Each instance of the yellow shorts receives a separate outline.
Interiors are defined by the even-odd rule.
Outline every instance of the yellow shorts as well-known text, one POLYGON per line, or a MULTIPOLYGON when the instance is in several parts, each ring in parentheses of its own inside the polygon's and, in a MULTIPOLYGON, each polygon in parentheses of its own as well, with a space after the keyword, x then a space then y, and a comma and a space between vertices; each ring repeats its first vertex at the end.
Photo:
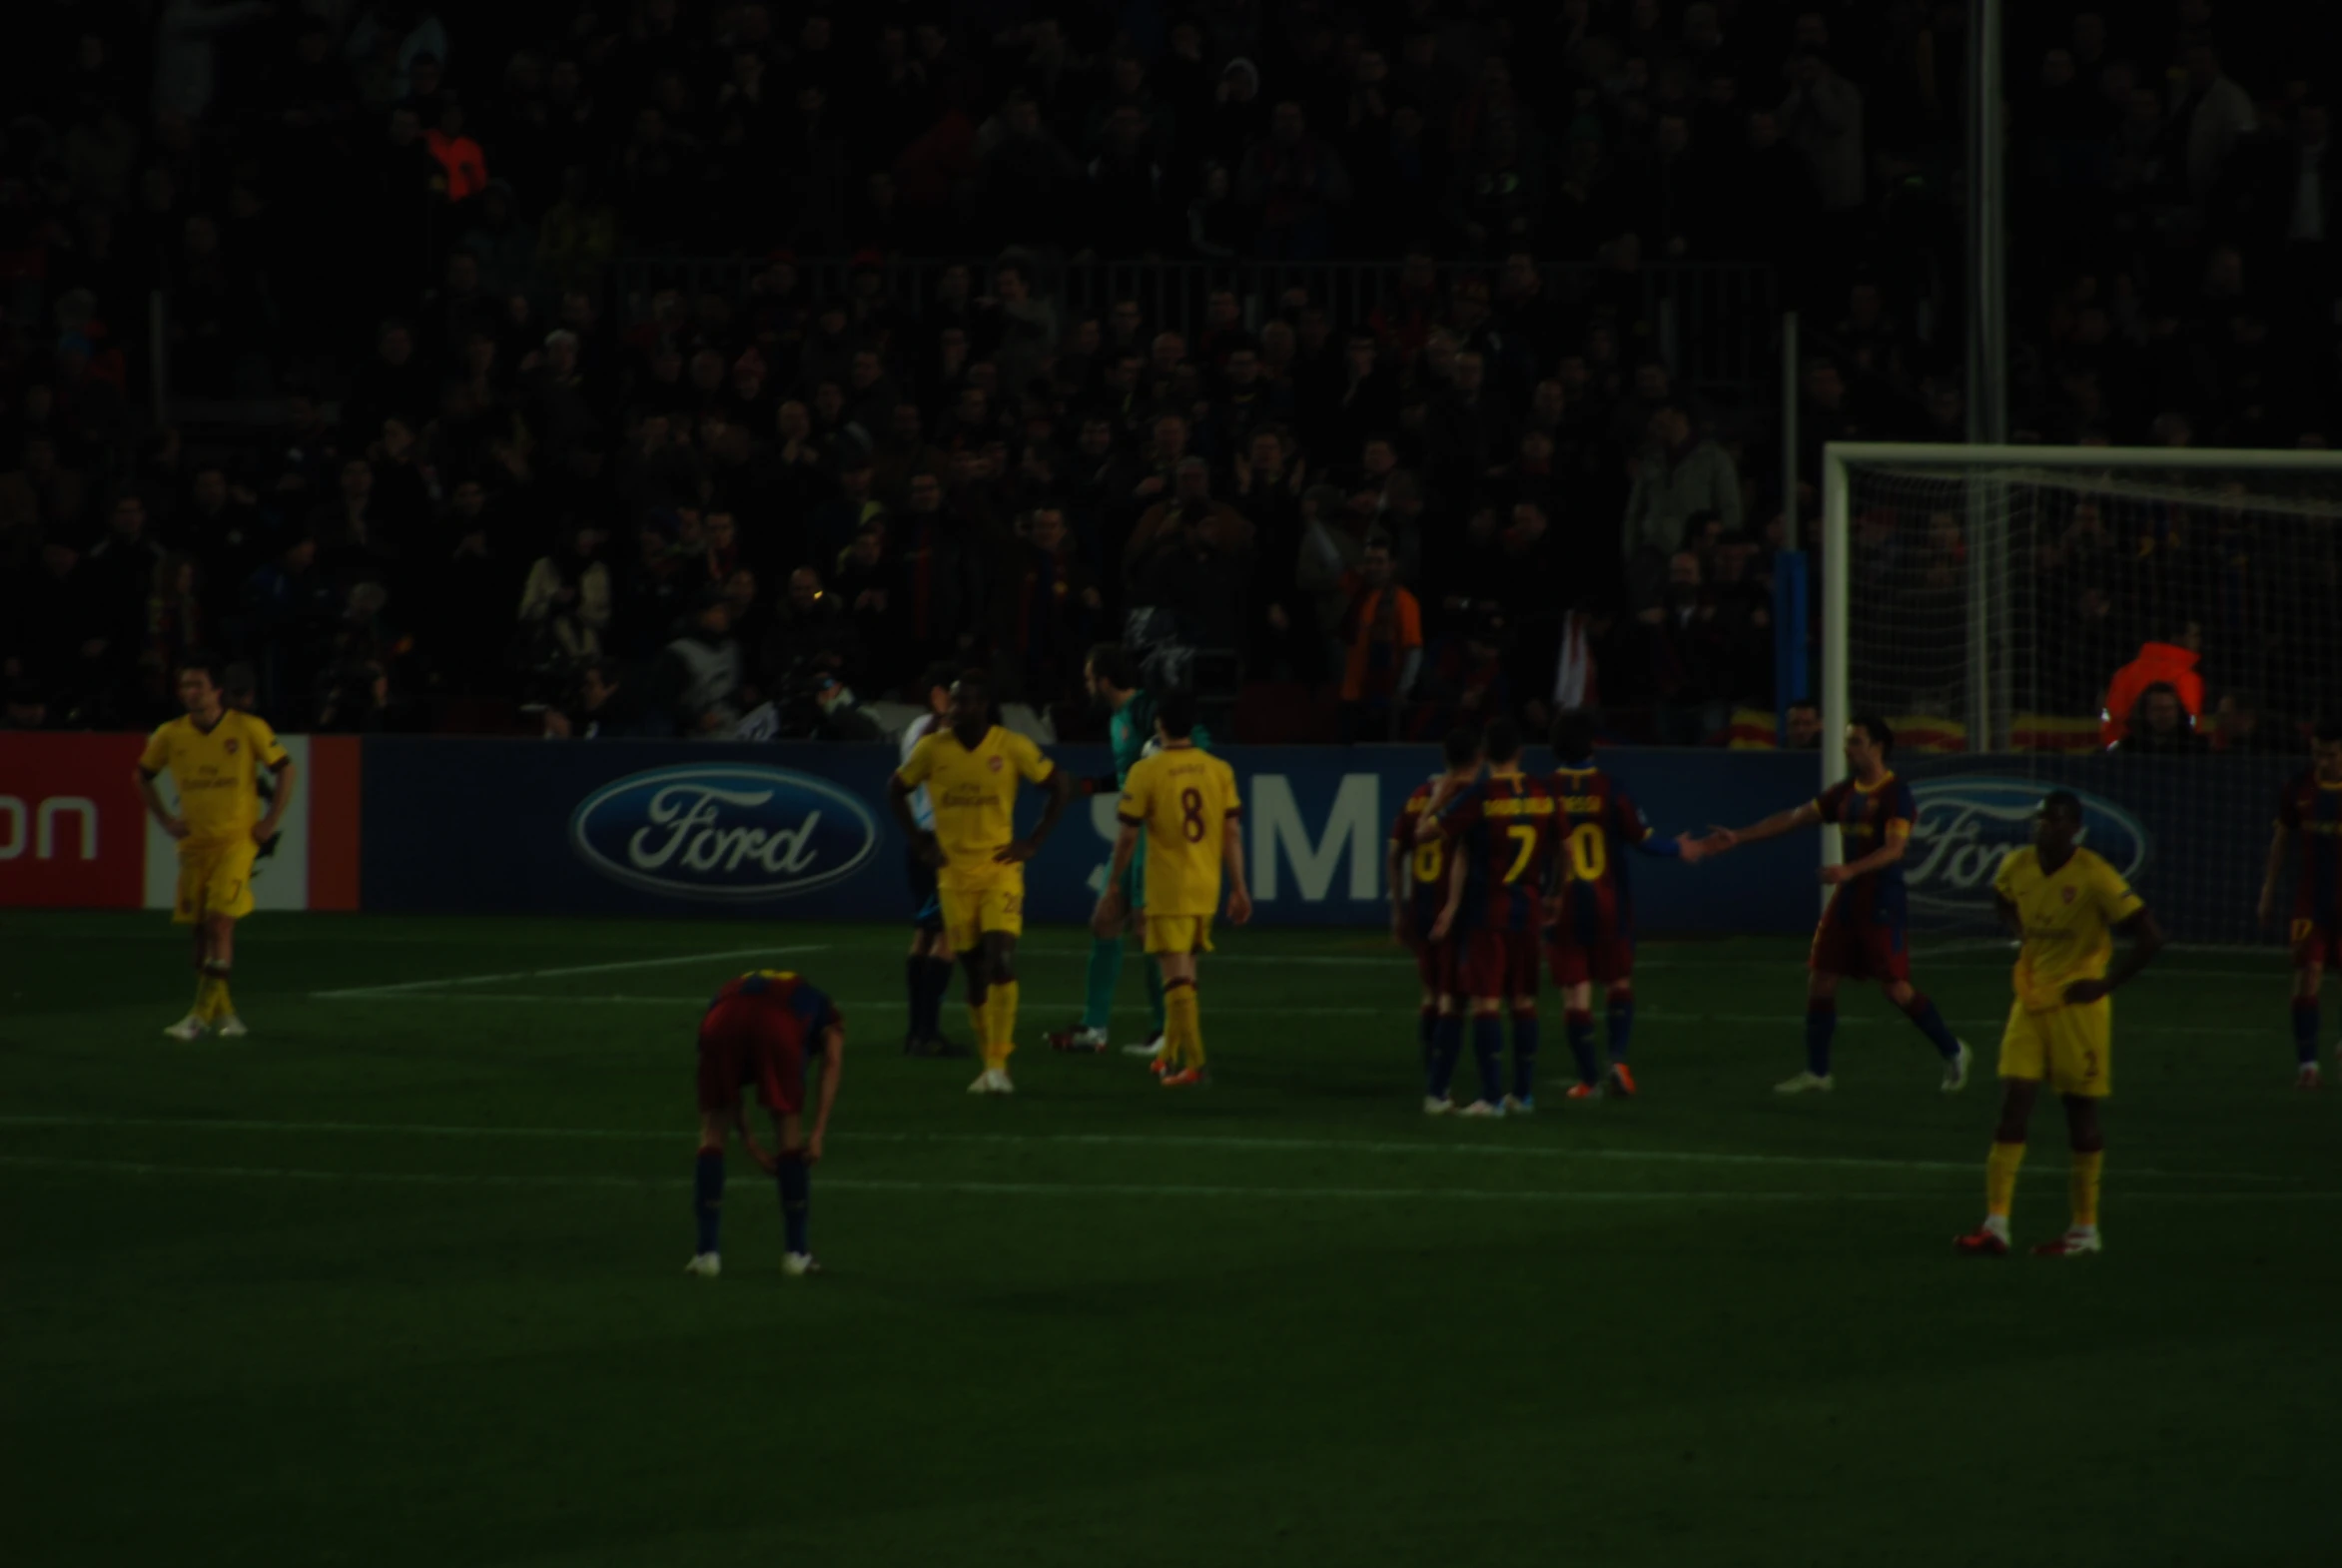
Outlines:
POLYGON ((1211 916, 1187 916, 1148 917, 1144 923, 1144 947, 1148 954, 1198 954, 1213 951, 1210 940, 1211 916))
POLYGON ((2110 1094, 2111 1005, 2107 998, 2093 1003, 2063 1006, 2039 1012, 2027 1011, 2020 1002, 2012 1007, 2001 1044, 1997 1072, 2001 1078, 2038 1082, 2044 1080, 2060 1095, 2100 1099, 2110 1094))
POLYGON ((238 840, 182 841, 179 847, 179 870, 173 916, 174 924, 192 924, 209 915, 238 919, 251 914, 255 906, 251 888, 251 878, 259 847, 248 835, 238 840))
POLYGON ((948 942, 956 953, 966 954, 976 950, 984 933, 1002 933, 1012 937, 1021 936, 1024 890, 1022 866, 1010 868, 986 883, 976 887, 938 886, 938 896, 948 942))

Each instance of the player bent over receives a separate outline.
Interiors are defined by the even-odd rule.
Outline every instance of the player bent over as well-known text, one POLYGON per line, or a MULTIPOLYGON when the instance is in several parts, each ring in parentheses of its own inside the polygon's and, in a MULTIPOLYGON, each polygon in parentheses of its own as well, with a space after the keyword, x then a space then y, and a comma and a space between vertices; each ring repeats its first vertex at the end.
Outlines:
POLYGON ((1146 858, 1143 899, 1146 952, 1163 966, 1167 1013, 1165 1047, 1156 1067, 1165 1088, 1193 1088, 1206 1083, 1197 991, 1198 956, 1211 950, 1210 925, 1219 904, 1223 865, 1228 886, 1227 916, 1233 926, 1247 923, 1252 909, 1243 874, 1239 797, 1232 767, 1195 745, 1195 702, 1191 695, 1176 692, 1162 699, 1155 718, 1161 749, 1130 768, 1117 811, 1121 826, 1107 886, 1094 911, 1093 927, 1101 935, 1119 931, 1127 913, 1126 878, 1143 845, 1146 858))
POLYGON ((176 683, 186 714, 155 729, 136 767, 135 788, 147 809, 178 844, 179 867, 173 922, 194 926, 198 986, 192 1011, 166 1034, 190 1042, 211 1031, 226 1039, 248 1034, 229 997, 236 922, 254 910, 251 877, 260 849, 274 837, 293 796, 297 770, 268 724, 257 716, 225 707, 218 663, 203 654, 182 661, 176 683), (153 781, 168 768, 181 798, 177 815, 165 807, 153 781), (264 814, 259 776, 264 769, 276 775, 276 787, 264 814))
POLYGON ((2064 1100, 2070 1143, 2070 1227, 2058 1238, 2033 1247, 2035 1255, 2065 1256, 2102 1250, 2097 1223, 2103 1145, 2096 1106, 2110 1092, 2111 992, 2145 968, 2165 939, 2140 899, 2105 861, 2075 843, 2081 828, 2081 808, 2074 794, 2059 789, 2044 798, 2035 819, 2034 845, 2008 855, 1994 880, 1995 906, 2003 922, 2022 937, 2013 979, 2015 996, 2001 1045, 1998 1072, 2005 1086, 2000 1118, 1986 1166, 1987 1216, 1979 1227, 1954 1242, 1962 1254, 2005 1255, 2009 1246, 2008 1219, 2031 1112, 2044 1079, 2064 1100), (2110 969, 2113 932, 2129 938, 2129 948, 2110 969))
MULTIPOLYGON (((2257 913, 2264 925, 2274 921, 2277 886, 2290 840, 2299 839, 2299 873, 2288 934, 2295 966, 2292 1000, 2292 1025, 2297 1058, 2297 1088, 2316 1089, 2321 1082, 2317 1054, 2322 978, 2328 968, 2342 967, 2342 718, 2321 720, 2314 732, 2312 770, 2288 782, 2281 797, 2257 913)), ((2342 1042, 2337 1042, 2337 1062, 2342 1065, 2342 1042)))
MULTIPOLYGON (((1425 831, 1446 836, 1452 854, 1448 901, 1430 934, 1435 942, 1455 937, 1459 951, 1454 965, 1473 1015, 1473 1045, 1482 1084, 1482 1095, 1458 1114, 1476 1119, 1534 1111, 1534 1065, 1539 1043, 1537 949, 1552 838, 1553 802, 1543 782, 1525 775, 1520 766, 1521 737, 1514 722, 1502 718, 1488 725, 1482 742, 1489 775, 1428 812, 1425 831), (1509 1093, 1502 1073, 1503 1015, 1509 1005, 1513 1023, 1514 1071, 1509 1093)), ((1443 1099, 1457 1059, 1443 1038, 1426 1105, 1443 1099)))
POLYGON ((686 1265, 687 1272, 713 1279, 721 1273, 719 1237, 727 1137, 735 1131, 760 1169, 777 1177, 785 1229, 784 1271, 795 1277, 820 1270, 808 1246, 809 1174, 823 1156, 825 1134, 839 1088, 844 1024, 830 999, 795 973, 759 970, 726 983, 702 1018, 698 1034, 697 1102, 701 1118, 694 1200, 698 1248, 686 1265), (743 1095, 751 1087, 774 1120, 778 1148, 766 1152, 748 1126, 743 1095), (822 1062, 819 1098, 809 1133, 803 1125, 806 1057, 817 1054, 822 1062))
POLYGON ((1821 881, 1835 889, 1816 932, 1810 956, 1805 1071, 1776 1086, 1779 1093, 1829 1092, 1834 1086, 1830 1058, 1837 1021, 1837 994, 1842 980, 1876 980, 1944 1059, 1943 1093, 1955 1093, 1966 1087, 1971 1059, 1969 1048, 1951 1033, 1934 1004, 1914 988, 1909 979, 1908 898, 1902 864, 1918 814, 1914 792, 1888 767, 1895 737, 1883 719, 1858 716, 1848 727, 1843 745, 1851 775, 1816 799, 1740 831, 1719 830, 1701 843, 1711 853, 1818 824, 1837 824, 1843 832, 1844 864, 1822 868, 1821 881))
POLYGON ((1580 1079, 1567 1093, 1570 1100, 1599 1098, 1604 1091, 1630 1099, 1637 1089, 1628 1060, 1634 1017, 1633 975, 1634 953, 1632 890, 1624 850, 1697 864, 1707 852, 1687 835, 1673 840, 1659 839, 1625 791, 1593 763, 1594 723, 1583 710, 1564 713, 1554 723, 1550 739, 1559 767, 1545 782, 1554 800, 1552 890, 1547 902, 1546 955, 1552 979, 1563 996, 1567 1039, 1580 1079), (1605 988, 1609 1060, 1605 1073, 1596 1060, 1591 1001, 1595 983, 1605 988))
POLYGON ((1453 729, 1442 744, 1446 771, 1412 790, 1394 821, 1386 850, 1386 881, 1391 902, 1393 939, 1414 955, 1421 987, 1418 1029, 1426 1114, 1440 1115, 1452 1110, 1443 1079, 1433 1084, 1443 1030, 1452 1041, 1447 1058, 1451 1065, 1460 1053, 1461 1029, 1459 982, 1453 968, 1454 941, 1433 941, 1430 934, 1447 902, 1449 845, 1443 837, 1422 835, 1434 799, 1457 794, 1477 777, 1482 761, 1480 732, 1469 726, 1453 729))

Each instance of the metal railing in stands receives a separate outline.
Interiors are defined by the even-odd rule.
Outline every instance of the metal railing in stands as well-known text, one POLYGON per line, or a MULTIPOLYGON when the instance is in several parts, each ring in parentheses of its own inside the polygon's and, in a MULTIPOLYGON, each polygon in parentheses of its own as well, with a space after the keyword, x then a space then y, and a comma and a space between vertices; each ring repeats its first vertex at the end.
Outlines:
MULTIPOLYGON (((1627 356, 1654 351, 1691 390, 1750 404, 1771 397, 1779 380, 1777 277, 1767 265, 1721 262, 1667 262, 1622 272, 1597 264, 1540 264, 1549 290, 1564 307, 1610 306, 1627 356)), ((1399 291, 1398 261, 1283 262, 1242 260, 1080 262, 1028 257, 1036 286, 1070 313, 1105 312, 1120 300, 1138 300, 1151 331, 1177 330, 1193 339, 1211 291, 1232 289, 1253 326, 1269 318, 1293 290, 1326 307, 1338 328, 1357 323, 1399 291)), ((737 302, 768 263, 746 258, 632 257, 611 263, 612 303, 626 326, 649 318, 656 295, 670 289, 689 297, 713 291, 737 302)), ((900 309, 923 311, 947 268, 968 266, 981 295, 988 263, 974 260, 894 260, 881 268, 886 296, 900 309)), ((850 297, 852 262, 842 258, 800 258, 795 265, 814 298, 850 297)), ((1439 275, 1443 289, 1468 271, 1491 277, 1495 269, 1446 266, 1439 275)))

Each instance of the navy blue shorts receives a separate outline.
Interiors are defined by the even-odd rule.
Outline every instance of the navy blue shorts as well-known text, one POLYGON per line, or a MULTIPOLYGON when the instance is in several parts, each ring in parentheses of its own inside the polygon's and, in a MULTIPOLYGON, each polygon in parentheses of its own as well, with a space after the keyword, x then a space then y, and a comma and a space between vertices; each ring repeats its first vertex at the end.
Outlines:
POLYGON ((940 935, 944 929, 943 913, 938 892, 936 869, 925 862, 914 848, 906 853, 907 880, 914 912, 913 918, 916 929, 925 934, 940 935))

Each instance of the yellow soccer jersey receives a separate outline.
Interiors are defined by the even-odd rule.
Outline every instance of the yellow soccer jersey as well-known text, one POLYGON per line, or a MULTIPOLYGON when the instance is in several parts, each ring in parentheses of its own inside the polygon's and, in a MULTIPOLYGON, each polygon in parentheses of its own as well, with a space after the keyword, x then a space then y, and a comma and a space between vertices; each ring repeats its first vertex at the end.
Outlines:
POLYGON ((1119 808, 1121 822, 1142 825, 1146 840, 1144 905, 1149 919, 1214 914, 1221 890, 1224 823, 1241 812, 1234 772, 1226 762, 1200 749, 1188 746, 1169 748, 1142 759, 1128 774, 1119 808))
POLYGON ((262 816, 257 781, 260 770, 285 762, 288 755, 265 720, 230 708, 209 731, 199 728, 192 716, 182 716, 155 729, 140 759, 140 768, 151 777, 170 770, 180 795, 180 814, 189 826, 189 843, 231 841, 247 835, 262 816))
POLYGON ((919 741, 895 776, 909 788, 926 785, 934 813, 934 833, 946 859, 938 874, 939 887, 964 887, 982 884, 1006 870, 993 858, 1015 838, 1014 809, 1020 779, 1043 784, 1056 769, 1029 738, 995 725, 973 751, 965 747, 949 728, 938 730, 919 741))
POLYGON ((2024 936, 2012 979, 2018 1002, 2029 1011, 2041 1011, 2062 1006, 2064 987, 2077 980, 2103 978, 2112 952, 2111 928, 2143 909, 2143 903, 2109 864, 2087 849, 2076 848, 2070 859, 2053 874, 2044 873, 2034 848, 2026 847, 2007 855, 1994 881, 1995 891, 2017 907, 2024 936))

